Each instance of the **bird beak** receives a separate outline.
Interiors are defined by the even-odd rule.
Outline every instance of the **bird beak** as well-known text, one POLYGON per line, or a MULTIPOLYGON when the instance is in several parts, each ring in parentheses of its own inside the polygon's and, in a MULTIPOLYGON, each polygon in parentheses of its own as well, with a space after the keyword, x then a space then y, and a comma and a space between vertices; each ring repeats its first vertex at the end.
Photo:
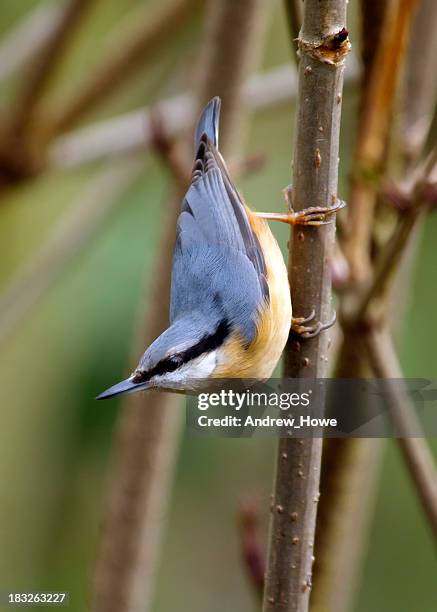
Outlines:
POLYGON ((111 387, 96 397, 97 400, 107 399, 115 397, 124 394, 132 393, 140 390, 150 388, 150 382, 137 383, 133 382, 131 378, 129 378, 111 387))

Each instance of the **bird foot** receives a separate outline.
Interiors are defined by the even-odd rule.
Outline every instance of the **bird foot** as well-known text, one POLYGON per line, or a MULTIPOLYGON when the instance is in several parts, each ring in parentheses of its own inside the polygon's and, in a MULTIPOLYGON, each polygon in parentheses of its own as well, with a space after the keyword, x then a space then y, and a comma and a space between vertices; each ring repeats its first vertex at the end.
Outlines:
POLYGON ((312 338, 316 336, 321 332, 333 326, 336 321, 336 311, 331 319, 328 323, 323 323, 319 321, 315 322, 311 325, 305 325, 310 322, 314 321, 315 315, 314 309, 308 317, 300 317, 292 318, 291 327, 291 332, 299 336, 304 339, 312 338))
POLYGON ((293 225, 318 226, 330 224, 334 221, 333 215, 346 206, 344 201, 337 199, 332 207, 309 207, 299 211, 294 211, 292 207, 292 186, 288 185, 283 191, 288 211, 287 213, 262 213, 264 212, 254 213, 259 217, 268 220, 274 220, 293 225))
POLYGON ((279 221, 291 225, 317 226, 327 225, 333 222, 335 219, 330 217, 346 206, 345 201, 337 200, 335 205, 331 207, 310 207, 297 212, 295 211, 291 211, 287 213, 266 213, 260 212, 254 213, 259 217, 263 219, 279 221))

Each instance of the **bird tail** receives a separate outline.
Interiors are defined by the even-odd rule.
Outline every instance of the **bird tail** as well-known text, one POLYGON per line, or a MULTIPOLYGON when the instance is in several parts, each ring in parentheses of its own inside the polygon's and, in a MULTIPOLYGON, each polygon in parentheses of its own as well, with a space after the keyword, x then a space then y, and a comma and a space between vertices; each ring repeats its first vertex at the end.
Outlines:
POLYGON ((221 100, 217 95, 209 102, 203 110, 199 119, 195 133, 195 151, 197 152, 200 142, 203 136, 206 135, 209 141, 218 149, 218 136, 220 113, 221 100))

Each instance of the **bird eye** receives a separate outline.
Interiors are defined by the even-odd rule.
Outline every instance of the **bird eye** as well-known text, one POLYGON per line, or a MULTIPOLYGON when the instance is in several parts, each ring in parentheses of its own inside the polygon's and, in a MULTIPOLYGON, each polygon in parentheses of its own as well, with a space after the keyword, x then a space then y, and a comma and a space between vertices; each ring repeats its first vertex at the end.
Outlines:
POLYGON ((182 363, 182 359, 179 355, 175 355, 166 359, 166 367, 167 371, 173 371, 177 369, 182 363))

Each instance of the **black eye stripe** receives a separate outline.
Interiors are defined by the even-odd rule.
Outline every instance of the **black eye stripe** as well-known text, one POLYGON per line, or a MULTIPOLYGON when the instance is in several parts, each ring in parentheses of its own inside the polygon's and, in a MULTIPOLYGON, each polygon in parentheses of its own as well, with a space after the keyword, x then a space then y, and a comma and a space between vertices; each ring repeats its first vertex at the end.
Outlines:
POLYGON ((137 372, 132 380, 135 383, 141 383, 146 381, 155 376, 175 371, 178 367, 191 361, 203 354, 211 352, 219 348, 230 333, 230 326, 226 320, 222 320, 214 333, 203 337, 196 345, 176 355, 167 358, 161 361, 153 368, 147 372, 137 372))
POLYGON ((174 356, 164 360, 160 363, 162 367, 166 372, 170 372, 175 370, 182 365, 182 360, 180 356, 176 355, 174 356))
POLYGON ((226 338, 229 334, 230 327, 227 321, 223 320, 218 326, 216 330, 213 334, 205 336, 195 345, 189 349, 188 349, 179 355, 181 359, 181 364, 187 363, 205 353, 211 352, 221 346, 226 338))

